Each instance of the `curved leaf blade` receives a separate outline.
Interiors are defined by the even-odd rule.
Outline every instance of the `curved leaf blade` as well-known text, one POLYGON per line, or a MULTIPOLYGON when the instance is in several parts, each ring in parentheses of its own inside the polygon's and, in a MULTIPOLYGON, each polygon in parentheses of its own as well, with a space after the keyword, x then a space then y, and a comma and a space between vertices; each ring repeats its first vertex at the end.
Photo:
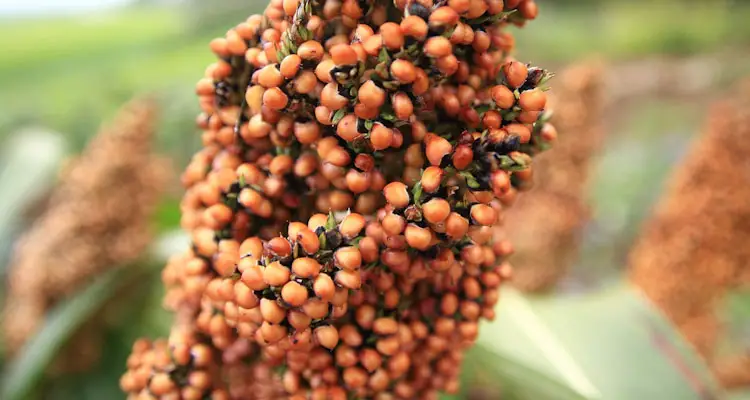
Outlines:
MULTIPOLYGON (((617 290, 575 297, 541 297, 525 296, 511 288, 504 289, 498 311, 498 318, 484 327, 479 342, 501 356, 499 360, 509 359, 513 369, 520 370, 524 368, 534 370, 561 383, 580 398, 615 400, 677 398, 687 400, 722 399, 724 394, 708 369, 666 319, 636 290, 630 287, 618 287, 617 290)), ((534 397, 520 396, 537 400, 562 398, 560 394, 547 392, 534 397)), ((534 382, 518 382, 524 386, 533 386, 534 382)), ((531 389, 522 387, 527 392, 531 389)))
POLYGON ((83 322, 92 316, 115 291, 122 275, 123 269, 116 269, 108 272, 99 278, 86 288, 75 296, 56 307, 49 315, 43 327, 23 348, 18 355, 5 369, 0 386, 0 398, 7 400, 21 400, 26 398, 41 378, 45 370, 63 345, 83 322))

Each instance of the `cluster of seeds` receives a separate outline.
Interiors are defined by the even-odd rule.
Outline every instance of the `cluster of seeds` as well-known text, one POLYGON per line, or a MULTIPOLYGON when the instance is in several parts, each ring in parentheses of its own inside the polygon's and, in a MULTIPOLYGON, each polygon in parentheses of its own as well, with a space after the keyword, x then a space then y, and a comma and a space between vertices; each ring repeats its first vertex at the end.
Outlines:
MULTIPOLYGON (((167 288, 166 307, 193 315, 195 328, 220 357, 215 359, 219 378, 232 398, 348 399, 353 398, 435 399, 440 391, 456 392, 463 351, 477 339, 479 320, 493 318, 499 287, 510 276, 510 266, 504 261, 512 251, 511 244, 492 235, 518 191, 531 187, 531 158, 555 140, 556 132, 547 121, 545 83, 551 74, 512 59, 513 39, 503 28, 535 18, 538 10, 533 0, 376 1, 372 0, 273 0, 262 15, 251 16, 209 45, 219 59, 209 66, 196 88, 203 111, 196 122, 203 131, 203 149, 195 155, 182 177, 187 190, 182 203, 182 227, 192 234, 193 248, 171 260, 162 274, 167 288), (277 377, 257 381, 255 375, 277 377)), ((132 398, 163 398, 144 384, 123 386, 132 398)))
MULTIPOLYGON (((748 366, 739 358, 725 367, 719 358, 719 345, 723 330, 717 310, 731 289, 742 284, 742 276, 747 276, 750 249, 745 245, 750 239, 750 204, 747 200, 750 192, 747 158, 750 153, 750 80, 739 86, 738 94, 727 96, 711 108, 702 134, 695 142, 676 171, 638 241, 629 255, 631 280, 665 313, 708 363, 717 366, 717 375, 728 384, 738 378, 731 364, 748 366)), ((740 370, 740 376, 749 374, 740 370)))
MULTIPOLYGON (((170 174, 167 164, 151 151, 157 107, 150 99, 133 100, 122 109, 112 123, 102 128, 79 156, 69 162, 32 228, 20 238, 15 248, 8 275, 8 291, 3 314, 3 342, 6 352, 12 356, 44 323, 47 311, 71 294, 76 292, 109 269, 132 262, 139 257, 152 239, 149 221, 170 174)), ((73 368, 84 370, 97 361, 101 349, 97 348, 102 335, 100 329, 90 329, 85 334, 68 346, 76 357, 64 357, 59 366, 66 370, 73 368)))

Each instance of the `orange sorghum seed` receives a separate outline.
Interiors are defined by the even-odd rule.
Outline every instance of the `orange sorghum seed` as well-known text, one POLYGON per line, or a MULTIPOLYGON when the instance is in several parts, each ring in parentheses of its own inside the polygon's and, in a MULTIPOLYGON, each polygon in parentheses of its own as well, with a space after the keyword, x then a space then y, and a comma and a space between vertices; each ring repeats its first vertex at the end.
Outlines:
POLYGON ((545 107, 547 98, 546 94, 542 91, 538 89, 534 89, 521 92, 519 99, 519 105, 523 110, 528 111, 542 111, 545 107))
POLYGON ((322 58, 324 54, 324 50, 321 44, 314 40, 310 40, 301 44, 297 50, 297 54, 304 60, 309 60, 318 61, 322 58))
POLYGON ((307 289, 300 284, 294 281, 290 281, 283 285, 281 292, 281 296, 283 300, 292 306, 297 307, 302 305, 306 302, 307 298, 307 289))
POLYGON ((358 98, 361 103, 370 108, 374 108, 376 109, 383 105, 386 99, 386 94, 384 90, 376 85, 375 81, 368 80, 361 86, 358 92, 358 98))
POLYGON ((394 133, 392 129, 388 128, 381 124, 377 123, 373 127, 371 132, 370 141, 373 146, 374 150, 383 150, 389 148, 393 143, 394 133))
POLYGON ((436 36, 429 39, 425 42, 424 48, 425 54, 431 57, 438 58, 447 56, 451 54, 452 50, 452 46, 450 42, 447 38, 440 36, 436 36))
POLYGON ((339 44, 334 46, 329 50, 334 64, 339 65, 352 65, 357 63, 358 59, 357 54, 352 47, 348 44, 339 44))
POLYGON ((422 186, 423 190, 429 193, 435 192, 439 189, 443 179, 444 173, 443 169, 436 166, 431 166, 426 168, 422 174, 421 181, 422 186))
POLYGON ((447 218, 451 211, 450 203, 444 199, 436 197, 423 204, 422 209, 423 215, 426 220, 432 224, 436 224, 442 222, 447 218))
POLYGON ((503 70, 505 77, 507 83, 513 88, 517 88, 523 85, 526 80, 528 76, 528 68, 523 64, 519 62, 515 61, 511 61, 503 66, 503 70))
POLYGON ((433 134, 429 134, 425 137, 426 149, 426 156, 432 166, 438 166, 441 164, 443 157, 452 151, 453 147, 447 139, 433 134))

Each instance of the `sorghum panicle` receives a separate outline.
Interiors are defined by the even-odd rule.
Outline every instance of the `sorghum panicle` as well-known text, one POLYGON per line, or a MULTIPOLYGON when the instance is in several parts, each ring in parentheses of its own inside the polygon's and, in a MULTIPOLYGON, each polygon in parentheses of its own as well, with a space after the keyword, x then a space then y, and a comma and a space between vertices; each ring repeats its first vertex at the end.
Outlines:
POLYGON ((629 256, 630 278, 677 326, 707 362, 714 365, 721 325, 715 308, 731 288, 741 284, 741 276, 747 273, 747 262, 750 258, 750 250, 746 244, 750 238, 750 188, 746 166, 750 147, 750 85, 747 81, 738 94, 728 95, 711 108, 702 135, 695 141, 671 179, 664 195, 657 205, 651 218, 646 224, 642 234, 629 256))
MULTIPOLYGON (((202 111, 196 122, 203 131, 203 147, 193 158, 181 178, 187 190, 181 205, 183 228, 191 233, 193 246, 187 253, 172 258, 164 271, 167 307, 193 317, 195 330, 215 354, 220 378, 191 397, 178 393, 187 386, 171 379, 170 393, 174 398, 202 398, 221 388, 232 398, 252 398, 245 388, 252 386, 257 397, 303 399, 393 398, 436 398, 439 391, 456 392, 463 353, 477 338, 479 320, 493 318, 500 286, 511 274, 505 259, 513 249, 506 240, 493 240, 493 230, 517 192, 531 187, 531 157, 550 145, 545 85, 550 73, 512 59, 513 39, 503 28, 535 18, 538 10, 533 0, 469 0, 433 1, 273 0, 262 15, 251 16, 209 44, 217 58, 196 86, 202 111), (276 379, 253 381, 255 368, 261 376, 273 368, 276 379)), ((134 385, 129 378, 122 386, 131 398, 166 398, 141 379, 134 385)), ((151 374, 167 381, 158 365, 151 374)), ((145 366, 129 367, 128 377, 145 366)))
MULTIPOLYGON (((46 312, 67 296, 79 290, 100 274, 111 268, 124 265, 137 259, 152 239, 149 222, 170 173, 165 161, 155 156, 151 149, 157 107, 151 100, 137 99, 125 106, 111 123, 101 129, 79 157, 70 161, 63 172, 59 182, 48 199, 46 207, 34 223, 32 228, 22 236, 13 255, 9 272, 9 291, 3 320, 5 349, 11 352, 18 349, 37 331, 44 320, 46 312)), ((100 349, 90 347, 97 342, 85 339, 99 334, 90 332, 80 339, 81 348, 75 342, 68 347, 77 349, 69 362, 60 363, 66 369, 76 365, 86 366, 97 360, 100 349)))

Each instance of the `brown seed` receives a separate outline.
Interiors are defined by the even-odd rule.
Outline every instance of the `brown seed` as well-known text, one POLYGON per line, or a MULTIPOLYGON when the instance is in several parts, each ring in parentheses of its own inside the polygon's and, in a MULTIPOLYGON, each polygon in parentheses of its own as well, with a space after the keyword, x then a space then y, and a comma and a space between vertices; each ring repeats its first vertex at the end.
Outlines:
POLYGON ((273 262, 264 268, 263 273, 263 279, 265 283, 271 286, 281 286, 285 284, 289 281, 290 276, 290 272, 288 268, 282 265, 278 262, 273 262))
POLYGON ((472 164, 473 160, 473 151, 470 145, 466 144, 461 145, 457 146, 452 156, 452 160, 454 167, 459 170, 463 170, 467 168, 472 164))
POLYGON ((354 271, 358 269, 361 265, 362 259, 361 254, 357 248, 353 246, 348 247, 344 247, 340 248, 334 253, 334 257, 335 265, 346 270, 354 271))
POLYGON ((523 64, 519 62, 515 61, 511 61, 503 66, 503 71, 508 85, 513 88, 517 88, 523 85, 527 78, 528 74, 528 68, 523 64))
POLYGON ((285 81, 283 76, 275 64, 271 64, 264 67, 259 71, 258 76, 258 83, 262 86, 266 88, 276 88, 281 85, 285 81))
POLYGON ((335 277, 335 282, 342 287, 355 290, 360 288, 362 283, 361 278, 359 271, 342 270, 343 269, 336 272, 335 277))
POLYGON ((498 170, 493 172, 490 178, 490 184, 492 188, 495 195, 499 197, 503 195, 509 191, 511 187, 510 177, 507 172, 502 170, 498 170))
POLYGON ((260 333, 265 341, 269 343, 275 343, 281 340, 286 337, 288 333, 287 328, 281 325, 274 325, 264 320, 260 328, 260 333))
POLYGON ((365 263, 371 263, 377 261, 379 257, 379 248, 377 242, 371 237, 368 236, 361 239, 359 243, 359 250, 365 263))
POLYGON ((363 41, 363 47, 367 54, 371 56, 377 56, 381 49, 383 44, 382 37, 380 34, 376 34, 369 37, 363 41))
POLYGON ((239 306, 247 309, 251 309, 257 307, 259 303, 259 300, 252 290, 243 283, 239 281, 234 285, 234 300, 239 306))
POLYGON ((283 9, 287 16, 291 17, 295 14, 299 5, 299 0, 283 0, 282 5, 283 3, 283 9))
POLYGON ((342 346, 338 346, 335 351, 335 360, 338 367, 344 368, 351 367, 357 364, 358 360, 357 355, 354 349, 348 346, 344 345, 342 346))
MULTIPOLYGON (((313 121, 307 121, 303 122, 297 121, 294 125, 294 134, 297 139, 301 144, 305 145, 309 145, 314 143, 320 138, 321 132, 320 126, 317 122, 313 121)), ((296 174, 299 176, 306 176, 310 174, 296 174)))
POLYGON ((303 311, 309 316, 314 319, 319 319, 324 318, 328 315, 329 309, 329 303, 318 299, 309 299, 302 307, 303 311))
POLYGON ((398 351, 400 346, 398 336, 391 336, 389 337, 377 340, 376 345, 376 349, 383 355, 387 356, 391 356, 395 355, 398 351))
POLYGON ((299 94, 309 94, 314 92, 318 86, 318 80, 316 76, 313 72, 305 70, 301 72, 293 79, 294 91, 299 94))
POLYGON ((372 80, 368 80, 361 86, 358 92, 358 99, 361 103, 370 108, 378 109, 384 103, 386 98, 386 94, 384 90, 376 85, 372 80))
POLYGON ((263 276, 264 272, 260 265, 258 265, 256 261, 250 260, 248 259, 247 263, 252 264, 244 269, 241 277, 241 281, 251 289, 254 290, 262 290, 268 287, 268 285, 265 281, 263 276))
POLYGON ((361 136, 357 129, 357 124, 358 118, 353 114, 348 114, 341 119, 337 125, 336 130, 337 135, 349 143, 353 141, 361 136))
POLYGON ((481 31, 476 31, 475 35, 471 44, 473 48, 476 52, 482 53, 488 50, 491 44, 491 38, 489 34, 485 32, 481 31))
POLYGON ((329 50, 334 63, 337 65, 355 65, 358 61, 357 53, 354 50, 349 44, 337 44, 329 50))
POLYGON ((303 43, 298 47, 297 54, 304 60, 312 60, 317 61, 321 60, 324 54, 324 50, 322 45, 318 42, 314 40, 310 40, 303 43))
POLYGON ((260 311, 262 316, 264 320, 270 323, 275 324, 281 323, 286 317, 286 312, 276 301, 264 298, 260 300, 260 311))
POLYGON ((382 356, 376 350, 368 348, 360 350, 359 357, 359 362, 367 371, 371 373, 376 370, 381 366, 382 362, 382 356))
POLYGON ((392 318, 383 317, 375 320, 372 328, 374 333, 385 336, 388 335, 392 335, 398 332, 398 324, 396 320, 392 318))
POLYGON ((344 217, 344 218, 339 225, 339 231, 346 239, 351 239, 359 235, 359 234, 364 228, 366 223, 365 219, 362 215, 355 213, 351 213, 344 217))
POLYGON ((409 36, 421 41, 425 39, 427 35, 428 31, 428 25, 421 17, 413 15, 409 15, 402 20, 400 24, 401 30, 404 35, 409 36))
POLYGON ((281 296, 284 301, 290 305, 294 307, 298 307, 303 305, 307 300, 307 289, 300 284, 294 281, 286 282, 281 291, 281 296))
POLYGON ((462 14, 468 11, 469 9, 470 2, 467 0, 449 0, 448 2, 448 6, 449 6, 455 10, 458 14, 462 14))
POLYGON ((435 224, 442 222, 447 218, 451 211, 450 203, 444 199, 436 197, 430 200, 422 205, 422 211, 423 215, 428 222, 435 224))
POLYGON ((400 182, 391 182, 384 187, 383 192, 387 202, 397 209, 403 208, 409 205, 410 201, 410 197, 407 186, 400 182))
POLYGON ((392 146, 394 138, 394 133, 393 129, 386 127, 380 123, 376 123, 373 127, 370 134, 370 142, 375 150, 384 150, 392 146))
POLYGON ((344 370, 342 375, 344 382, 349 389, 355 389, 363 387, 367 384, 368 378, 368 374, 362 368, 356 367, 349 367, 344 370))
POLYGON ((492 88, 492 96, 493 100, 499 108, 504 109, 508 109, 512 108, 516 100, 512 90, 507 87, 503 85, 497 85, 492 88))
POLYGON ((315 329, 314 334, 315 338, 320 345, 328 349, 333 349, 338 344, 339 340, 339 335, 338 331, 335 327, 328 325, 324 326, 321 326, 315 329))
POLYGON ((487 3, 483 0, 470 0, 469 8, 464 17, 470 19, 477 18, 481 16, 487 11, 488 7, 487 3))
POLYGON ((531 130, 526 126, 518 123, 514 123, 505 127, 505 128, 509 134, 519 136, 520 142, 523 143, 528 143, 531 138, 531 130))
POLYGON ((547 98, 546 94, 542 91, 538 89, 534 89, 521 92, 519 100, 519 105, 523 110, 528 111, 542 111, 545 107, 547 98))
POLYGON ((431 12, 429 19, 429 23, 430 27, 453 27, 458 23, 459 19, 459 14, 452 7, 446 6, 441 6, 431 12))
POLYGON ((422 228, 414 224, 409 224, 406 228, 404 235, 409 246, 423 251, 428 249, 431 245, 432 239, 433 238, 431 230, 428 228, 422 228))
POLYGON ((320 100, 322 105, 333 111, 339 110, 349 104, 349 99, 343 96, 338 93, 338 84, 332 82, 325 85, 321 93, 320 100))
MULTIPOLYGON (((290 54, 283 59, 280 64, 279 70, 281 75, 285 78, 290 79, 294 77, 297 73, 299 71, 302 60, 297 54, 290 54)), ((292 0, 297 1, 299 0, 292 0)))
POLYGON ((380 26, 379 33, 382 39, 382 43, 390 50, 398 50, 402 48, 404 44, 404 39, 403 34, 399 25, 393 22, 387 22, 380 26))
POLYGON ((409 84, 413 82, 416 78, 416 69, 412 63, 406 60, 401 59, 397 59, 392 62, 390 67, 390 71, 391 75, 397 79, 401 84, 409 84))
POLYGON ((431 165, 438 166, 441 164, 443 157, 451 152, 453 148, 449 141, 442 137, 433 134, 429 134, 425 137, 426 149, 426 155, 431 165))
POLYGON ((392 101, 391 101, 396 117, 402 120, 408 120, 412 116, 414 111, 414 107, 412 102, 408 95, 402 92, 399 92, 392 96, 392 101))
POLYGON ((425 42, 424 49, 425 54, 431 57, 436 58, 444 57, 450 55, 452 52, 452 46, 450 42, 447 38, 440 36, 435 36, 430 38, 425 42))
POLYGON ((312 278, 317 277, 320 272, 321 266, 316 260, 311 258, 303 257, 294 260, 292 264, 292 272, 297 276, 303 278, 312 278))
POLYGON ((525 0, 520 3, 519 10, 524 19, 532 20, 535 19, 538 14, 538 7, 535 1, 531 0, 525 0))
POLYGON ((423 190, 428 193, 434 193, 440 188, 442 181, 444 173, 443 169, 439 167, 435 166, 431 166, 425 169, 420 180, 423 190))
POLYGON ((299 311, 289 311, 287 318, 290 324, 295 330, 300 332, 305 330, 309 327, 312 320, 309 316, 299 311))
POLYGON ((387 372, 382 369, 377 369, 373 374, 369 376, 368 385, 371 390, 375 392, 381 392, 386 390, 391 382, 391 378, 387 372))
POLYGON ((335 67, 335 62, 331 59, 325 59, 318 64, 315 69, 315 75, 320 82, 329 83, 333 81, 331 74, 331 70, 335 67))
POLYGON ((382 228, 386 235, 393 236, 402 234, 406 226, 406 222, 405 218, 397 214, 389 213, 384 216, 381 222, 382 228))
POLYGON ((326 301, 330 301, 333 297, 335 293, 335 285, 332 279, 329 275, 325 274, 319 274, 315 279, 313 286, 313 290, 318 297, 322 300, 326 301))
POLYGON ((459 239, 465 236, 468 231, 469 225, 469 221, 456 212, 452 212, 448 217, 445 222, 446 232, 447 235, 454 239, 459 239))
POLYGON ((470 213, 472 220, 476 223, 480 225, 489 226, 494 225, 497 220, 497 212, 491 207, 487 205, 483 204, 476 204, 471 207, 470 213))

